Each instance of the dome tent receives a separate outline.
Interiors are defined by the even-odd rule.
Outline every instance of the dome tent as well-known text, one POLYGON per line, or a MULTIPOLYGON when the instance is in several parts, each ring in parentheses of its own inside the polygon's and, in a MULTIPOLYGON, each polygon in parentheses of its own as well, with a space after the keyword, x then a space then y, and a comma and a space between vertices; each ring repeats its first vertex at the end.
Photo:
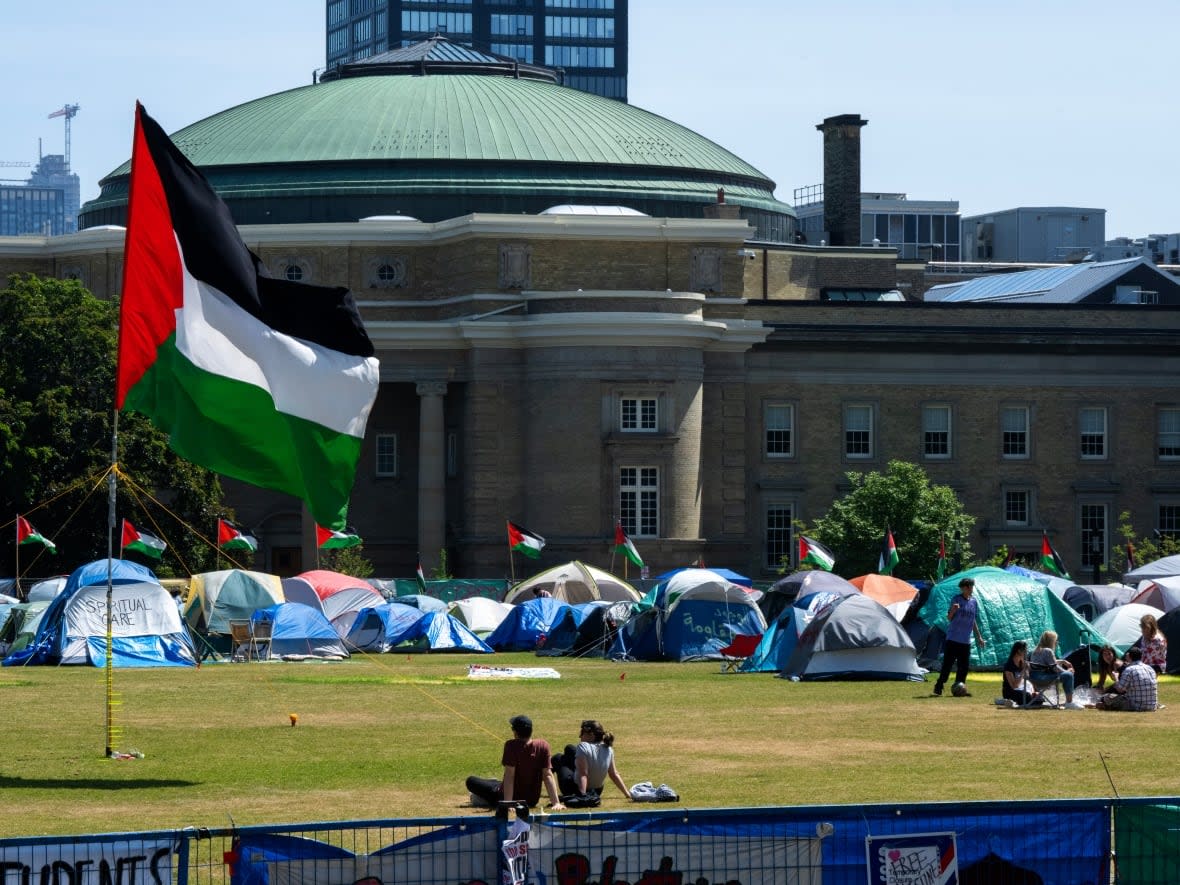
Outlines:
POLYGON ((881 604, 867 595, 853 594, 835 598, 815 613, 814 618, 802 633, 782 672, 784 676, 808 680, 831 679, 899 679, 922 682, 925 673, 917 664, 914 645, 895 617, 881 604))
POLYGON ((507 592, 504 602, 515 604, 535 598, 535 590, 547 592, 555 599, 571 605, 601 600, 635 602, 640 601, 640 594, 628 583, 606 571, 577 561, 573 561, 543 571, 523 581, 507 592))

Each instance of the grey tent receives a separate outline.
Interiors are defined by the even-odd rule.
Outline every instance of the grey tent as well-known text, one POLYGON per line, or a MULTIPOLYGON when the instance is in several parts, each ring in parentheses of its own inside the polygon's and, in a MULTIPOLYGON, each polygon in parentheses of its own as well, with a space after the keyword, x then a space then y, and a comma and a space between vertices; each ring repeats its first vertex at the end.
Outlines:
POLYGON ((1180 554, 1162 558, 1138 567, 1124 574, 1123 583, 1134 584, 1142 580, 1152 580, 1163 577, 1171 577, 1180 575, 1180 554))
POLYGON ((800 636, 783 671, 783 676, 811 680, 832 679, 923 680, 924 672, 917 664, 914 646, 906 632, 889 610, 870 597, 858 593, 835 598, 816 614, 800 636))

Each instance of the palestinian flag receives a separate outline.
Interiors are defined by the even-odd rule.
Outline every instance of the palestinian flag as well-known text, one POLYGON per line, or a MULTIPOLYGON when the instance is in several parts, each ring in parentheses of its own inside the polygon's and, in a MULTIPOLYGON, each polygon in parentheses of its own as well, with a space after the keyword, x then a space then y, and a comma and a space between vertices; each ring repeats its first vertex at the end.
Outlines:
POLYGON ((507 523, 508 543, 511 550, 517 552, 534 559, 539 558, 540 553, 546 542, 543 538, 509 521, 507 523))
POLYGON ((893 570, 899 562, 899 557, 891 530, 888 526, 887 528, 879 556, 878 569, 878 573, 884 575, 890 575, 893 570))
POLYGON ((416 571, 415 576, 417 585, 420 592, 425 593, 426 591, 426 582, 424 572, 419 555, 416 566, 416 571))
POLYGON ((798 560, 801 565, 805 563, 812 564, 825 571, 832 571, 835 561, 834 555, 828 549, 818 542, 806 536, 800 535, 798 543, 798 560))
POLYGON ((945 544, 944 536, 940 533, 938 558, 936 568, 936 581, 940 581, 946 576, 947 564, 945 544))
POLYGON ((228 521, 218 519, 217 546, 221 549, 229 551, 241 551, 256 552, 258 545, 257 540, 252 536, 241 531, 228 521))
POLYGON ((290 494, 304 501, 318 524, 342 528, 367 421, 379 384, 378 364, 351 293, 344 289, 313 286, 269 277, 261 261, 244 246, 227 206, 138 103, 131 166, 117 373, 116 408, 141 412, 169 436, 171 447, 184 458, 223 475, 290 494))
POLYGON ((1048 539, 1047 534, 1043 532, 1042 541, 1042 556, 1041 560, 1042 564, 1046 570, 1060 577, 1070 578, 1063 561, 1048 539))
POLYGON ((362 541, 359 535, 345 531, 330 530, 317 524, 316 529, 317 546, 322 549, 343 549, 361 545, 362 541))
POLYGON ((629 562, 639 568, 643 568, 644 563, 631 539, 627 535, 621 526, 621 522, 617 522, 615 532, 615 552, 623 554, 629 562))
POLYGON ((16 520, 16 527, 17 533, 16 538, 17 544, 22 546, 26 545, 39 544, 46 548, 51 553, 56 553, 56 547, 53 542, 36 531, 24 517, 17 515, 16 520))
POLYGON ((123 519, 122 527, 121 552, 133 551, 153 560, 160 560, 167 546, 165 542, 158 538, 145 532, 138 531, 129 520, 123 519))

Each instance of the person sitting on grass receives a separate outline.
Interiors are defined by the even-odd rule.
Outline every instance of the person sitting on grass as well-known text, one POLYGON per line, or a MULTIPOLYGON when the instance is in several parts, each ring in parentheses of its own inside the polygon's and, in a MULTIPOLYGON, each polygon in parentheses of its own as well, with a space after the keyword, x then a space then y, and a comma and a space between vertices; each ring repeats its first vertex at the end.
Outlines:
POLYGON ((551 764, 551 747, 544 739, 532 739, 533 724, 529 716, 519 715, 508 720, 514 737, 504 743, 502 755, 503 778, 499 780, 471 776, 466 779, 466 786, 474 802, 495 808, 502 801, 521 801, 533 808, 539 803, 543 784, 550 798, 550 808, 555 811, 563 810, 551 764))
POLYGON ((1029 673, 1029 668, 1027 660, 1027 643, 1023 639, 1014 642, 1009 656, 1004 666, 1003 673, 1002 695, 1004 699, 1012 702, 1017 706, 1030 706, 1039 695, 1027 682, 1029 673))
POLYGON ((1103 695, 1096 704, 1096 708, 1113 711, 1152 712, 1158 709, 1158 689, 1156 673, 1153 668, 1144 663, 1142 650, 1133 645, 1126 654, 1129 663, 1124 667, 1112 692, 1103 695))
POLYGON ((1098 656, 1098 676, 1097 689, 1101 691, 1105 688, 1106 680, 1110 679, 1112 686, 1116 683, 1124 664, 1119 658, 1114 648, 1110 645, 1104 645, 1101 649, 1098 656))
POLYGON ((578 746, 567 745, 562 755, 557 757, 555 766, 562 797, 566 798, 570 795, 600 797, 608 777, 630 802, 632 795, 616 766, 613 748, 614 735, 606 731, 598 720, 584 720, 581 724, 578 746))
POLYGON ((1075 703, 1073 697, 1075 673, 1072 664, 1063 659, 1058 659, 1055 652, 1058 636, 1056 632, 1048 630, 1043 633, 1037 646, 1029 656, 1030 666, 1039 668, 1046 673, 1056 672, 1066 696, 1066 707, 1072 709, 1080 709, 1084 706, 1079 703, 1075 703))

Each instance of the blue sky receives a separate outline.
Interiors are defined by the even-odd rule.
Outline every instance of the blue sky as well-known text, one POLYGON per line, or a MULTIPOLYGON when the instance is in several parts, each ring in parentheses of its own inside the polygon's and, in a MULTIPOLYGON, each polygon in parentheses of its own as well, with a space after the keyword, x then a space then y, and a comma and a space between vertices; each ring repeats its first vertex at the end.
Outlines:
MULTIPOLYGON (((687 0, 631 0, 630 102, 702 133, 757 167, 777 183, 777 197, 790 203, 793 189, 822 182, 822 137, 814 126, 827 116, 856 112, 870 121, 862 132, 862 188, 907 193, 911 199, 955 199, 965 215, 1020 206, 1063 205, 1107 209, 1107 237, 1180 232, 1180 176, 1175 169, 1178 3, 1122 7, 1092 0, 1004 0, 967 4, 958 0, 800 3, 792 0, 731 0, 718 4, 687 0)), ((0 4, 0 32, 3 36, 0 161, 36 161, 40 138, 44 154, 63 151, 64 123, 46 116, 68 102, 81 105, 72 127, 72 160, 85 200, 96 196, 98 180, 129 157, 134 103, 138 98, 169 132, 240 102, 309 83, 324 60, 324 0, 204 0, 182 13, 160 0, 60 0, 52 5, 0 4)), ((26 169, 0 167, 0 178, 24 178, 26 169)))

